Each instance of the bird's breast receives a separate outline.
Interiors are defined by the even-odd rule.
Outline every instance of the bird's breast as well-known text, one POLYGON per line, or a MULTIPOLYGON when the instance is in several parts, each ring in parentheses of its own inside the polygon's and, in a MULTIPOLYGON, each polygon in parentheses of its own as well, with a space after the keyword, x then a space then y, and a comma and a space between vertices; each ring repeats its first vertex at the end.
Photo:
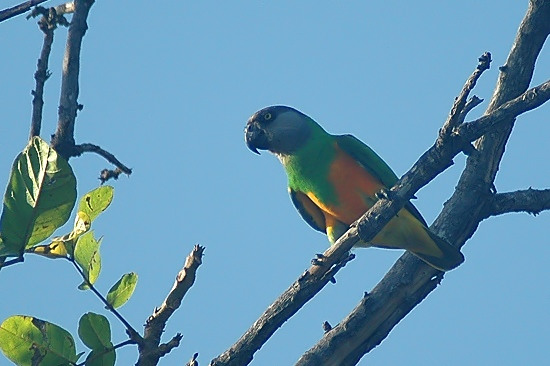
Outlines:
POLYGON ((330 166, 327 179, 329 184, 334 192, 335 198, 332 202, 325 202, 313 191, 307 193, 308 197, 327 214, 348 225, 354 222, 376 202, 375 194, 380 191, 383 187, 382 183, 368 172, 365 168, 350 156, 337 147, 337 152, 333 161, 330 166))

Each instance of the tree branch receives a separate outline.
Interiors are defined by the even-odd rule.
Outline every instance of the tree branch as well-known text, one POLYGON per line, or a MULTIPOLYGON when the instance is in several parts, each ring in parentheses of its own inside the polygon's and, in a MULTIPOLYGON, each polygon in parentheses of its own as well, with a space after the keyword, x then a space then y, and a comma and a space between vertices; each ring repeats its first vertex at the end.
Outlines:
POLYGON ((42 14, 38 24, 44 35, 43 45, 40 56, 37 63, 37 70, 34 75, 36 82, 36 87, 31 93, 33 96, 32 106, 33 105, 30 133, 29 139, 40 134, 42 117, 43 103, 43 91, 46 80, 50 77, 51 73, 48 69, 48 63, 54 36, 54 31, 59 23, 63 25, 68 24, 63 15, 58 15, 55 8, 46 9, 41 7, 36 7, 33 11, 30 16, 35 16, 42 14))
POLYGON ((58 110, 59 118, 57 128, 55 133, 52 137, 52 147, 61 155, 67 159, 72 156, 74 156, 75 150, 74 127, 77 110, 82 108, 78 103, 80 54, 82 39, 87 29, 87 17, 94 0, 75 0, 74 5, 74 14, 68 32, 66 49, 63 64, 63 70, 59 111, 58 110))
POLYGON ((474 95, 468 101, 464 107, 458 118, 458 125, 462 124, 464 122, 467 115, 471 110, 483 102, 483 100, 478 97, 474 95))
POLYGON ((550 210, 550 189, 540 190, 530 189, 498 194, 493 195, 491 200, 486 204, 483 218, 514 212, 525 212, 536 215, 545 210, 550 210))
POLYGON ((468 96, 483 73, 490 68, 491 59, 491 55, 489 52, 485 52, 478 60, 479 62, 475 70, 468 79, 462 89, 458 97, 456 98, 448 118, 443 126, 441 135, 444 136, 448 135, 449 131, 461 123, 461 117, 466 115, 462 113, 464 112, 467 102, 468 96))
POLYGON ((21 254, 20 256, 6 261, 6 257, 0 257, 0 270, 11 265, 24 262, 24 258, 21 254))
POLYGON ((48 0, 30 0, 10 8, 0 11, 0 22, 21 14, 27 12, 32 7, 48 0))
POLYGON ((127 167, 114 156, 114 155, 98 146, 90 143, 82 143, 84 144, 75 145, 74 148, 73 156, 79 156, 85 152, 92 152, 97 154, 105 158, 109 162, 117 167, 116 171, 107 170, 103 170, 101 174, 100 179, 103 183, 107 180, 111 178, 117 179, 120 172, 130 175, 132 173, 132 169, 127 167))
POLYGON ((199 354, 195 352, 191 359, 187 362, 185 366, 198 366, 198 362, 197 359, 199 354))
POLYGON ((469 123, 462 124, 454 129, 454 133, 461 136, 466 140, 472 141, 485 135, 488 131, 493 129, 498 124, 502 124, 504 119, 509 122, 525 112, 532 110, 540 106, 550 100, 550 80, 541 84, 526 91, 516 98, 509 101, 494 109, 489 113, 469 123))
POLYGON ((160 339, 169 318, 180 306, 184 296, 194 283, 197 269, 202 263, 202 258, 205 248, 199 245, 195 245, 192 251, 187 257, 184 266, 177 276, 174 285, 161 306, 155 309, 152 315, 147 319, 144 334, 144 341, 139 348, 139 357, 136 365, 142 366, 153 365, 157 365, 159 359, 179 345, 179 343, 182 338, 181 334, 176 335, 171 341, 165 344, 160 344, 160 339))
MULTIPOLYGON (((503 103, 521 94, 528 86, 537 56, 550 30, 550 1, 532 1, 525 17, 518 31, 517 37, 507 62, 506 76, 502 76, 486 114, 500 121, 490 131, 490 135, 486 135, 476 144, 477 150, 468 157, 467 166, 453 195, 431 228, 434 233, 445 238, 459 247, 472 235, 481 219, 484 205, 491 198, 490 191, 502 154, 503 148, 515 117, 508 108, 502 108, 499 112, 495 113, 503 103), (504 114, 497 117, 500 112, 504 114)), ((316 365, 321 361, 325 364, 354 365, 366 353, 382 342, 397 323, 404 317, 434 289, 441 279, 442 275, 419 260, 409 253, 405 253, 367 297, 337 326, 323 337, 320 342, 302 356, 297 365, 316 365)), ((472 128, 481 122, 470 123, 472 128)), ((524 100, 520 103, 530 104, 524 100)), ((406 175, 414 171, 414 167, 406 175)))
MULTIPOLYGON (((482 119, 470 122, 471 127, 468 133, 460 133, 461 126, 455 127, 460 132, 442 128, 434 145, 424 153, 408 172, 387 192, 388 197, 381 197, 373 207, 368 211, 333 245, 323 253, 321 265, 313 265, 274 302, 233 346, 215 359, 209 365, 238 365, 250 363, 253 355, 271 336, 277 329, 329 282, 341 266, 341 262, 346 260, 347 254, 359 239, 368 242, 384 227, 416 192, 452 164, 452 159, 489 127, 494 127, 506 120, 526 111, 532 103, 532 99, 521 97, 508 106, 498 110, 482 119)), ((440 280, 440 272, 422 262, 406 252, 369 296, 369 304, 376 303, 381 308, 380 302, 393 311, 397 305, 402 306, 402 298, 410 296, 417 300, 406 303, 408 310, 401 313, 402 317, 388 319, 389 313, 382 312, 377 320, 394 322, 384 335, 384 338, 397 322, 436 287, 440 280), (397 297, 400 301, 393 301, 397 297), (405 276, 408 280, 402 281, 405 276)), ((326 352, 328 341, 324 343, 325 350, 310 350, 310 352, 320 352, 321 356, 312 358, 311 362, 300 359, 305 364, 317 364, 330 353, 334 355, 333 361, 337 363, 342 362, 333 348, 326 352)), ((337 326, 322 339, 324 340, 337 334, 337 326)), ((349 335, 345 343, 350 346, 349 335)), ((339 329, 349 329, 349 324, 339 329)), ((540 98, 545 98, 546 94, 542 93, 540 98)), ((363 346, 358 343, 358 351, 363 346)), ((359 351, 361 357, 366 352, 359 351)), ((379 344, 380 340, 371 347, 379 344)))

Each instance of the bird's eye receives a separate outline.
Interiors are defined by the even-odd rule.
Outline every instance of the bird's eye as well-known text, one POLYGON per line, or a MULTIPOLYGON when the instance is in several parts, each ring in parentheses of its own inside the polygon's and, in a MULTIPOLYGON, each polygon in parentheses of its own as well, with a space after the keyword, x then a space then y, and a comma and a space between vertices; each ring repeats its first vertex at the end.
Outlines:
POLYGON ((263 116, 265 121, 269 121, 272 117, 272 114, 268 112, 263 115, 265 116, 263 116))

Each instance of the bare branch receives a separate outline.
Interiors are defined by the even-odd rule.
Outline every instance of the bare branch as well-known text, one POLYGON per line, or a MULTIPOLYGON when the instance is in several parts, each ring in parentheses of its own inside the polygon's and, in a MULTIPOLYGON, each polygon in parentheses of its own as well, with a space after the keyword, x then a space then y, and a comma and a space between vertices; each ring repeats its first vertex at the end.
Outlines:
MULTIPOLYGON (((460 125, 463 124, 466 117, 469 112, 478 105, 482 103, 484 99, 481 99, 474 95, 472 98, 470 98, 464 107, 461 113, 459 114, 456 125, 460 125)), ((467 155, 469 155, 475 151, 475 150, 474 146, 470 143, 464 145, 463 152, 467 155)))
POLYGON ((68 32, 66 49, 63 64, 63 70, 59 111, 58 110, 59 118, 57 128, 55 133, 52 137, 52 147, 61 155, 67 159, 75 154, 74 126, 77 110, 82 108, 78 103, 80 54, 82 39, 87 29, 87 17, 94 0, 75 0, 74 5, 74 14, 68 32))
POLYGON ((43 45, 40 56, 37 63, 37 70, 34 75, 36 82, 35 90, 32 91, 33 99, 32 103, 33 107, 30 134, 29 139, 40 134, 42 117, 43 103, 43 92, 45 83, 51 74, 48 69, 48 63, 54 36, 54 30, 57 26, 57 14, 53 8, 50 8, 50 10, 43 14, 38 23, 40 28, 44 34, 44 38, 43 45))
MULTIPOLYGON (((129 175, 132 173, 132 169, 127 167, 114 156, 114 155, 98 146, 90 143, 82 143, 84 144, 75 145, 72 157, 73 156, 79 156, 85 152, 92 152, 97 154, 105 158, 109 162, 114 165, 123 173, 129 175)), ((114 178, 117 179, 119 173, 112 173, 112 174, 105 176, 103 180, 100 176, 100 178, 103 182, 110 178, 114 178)), ((105 175, 102 171, 102 177, 105 175)))
POLYGON ((483 99, 481 99, 475 95, 474 96, 468 100, 468 101, 464 107, 458 118, 458 125, 462 124, 465 120, 467 114, 477 106, 483 102, 483 99))
POLYGON ((504 119, 509 121, 526 112, 534 109, 542 105, 550 99, 550 80, 541 84, 526 91, 522 94, 514 99, 509 101, 494 109, 489 113, 471 122, 463 124, 454 129, 454 133, 460 135, 467 141, 472 141, 482 136, 495 127, 497 124, 501 125, 504 119))
MULTIPOLYGON (((301 276, 271 305, 267 309, 241 337, 237 342, 222 354, 211 361, 210 366, 231 365, 247 365, 252 359, 253 355, 271 336, 282 324, 292 316, 308 301, 324 287, 327 283, 331 282, 336 271, 344 265, 337 262, 332 266, 326 262, 333 259, 334 255, 330 258, 326 257, 328 250, 323 255, 321 264, 315 264, 301 276), (320 271, 314 272, 317 267, 320 271)), ((349 232, 343 235, 347 238, 339 240, 340 246, 350 243, 354 243, 359 239, 356 230, 352 233, 349 232)), ((354 244, 349 244, 350 248, 354 244)), ((347 261, 348 257, 343 260, 347 261)))
POLYGON ((105 169, 101 170, 99 178, 98 178, 101 182, 101 184, 103 184, 109 180, 112 179, 117 180, 119 176, 123 173, 121 169, 117 167, 113 170, 109 169, 105 169))
POLYGON ((525 212, 536 215, 545 210, 550 210, 550 189, 540 190, 530 189, 497 194, 495 194, 485 207, 486 210, 483 218, 514 212, 525 212))
POLYGON ((490 68, 491 59, 491 55, 489 52, 485 52, 478 60, 479 62, 475 70, 468 79, 462 89, 458 97, 456 98, 448 118, 441 129, 443 129, 442 134, 444 136, 448 135, 450 130, 460 124, 460 120, 467 102, 468 95, 473 89, 478 79, 481 77, 482 73, 490 68))
POLYGON ((2 256, 0 258, 0 270, 5 267, 19 263, 24 262, 24 258, 22 255, 20 256, 10 260, 6 261, 6 257, 2 256))
POLYGON ((173 350, 173 349, 178 347, 183 337, 180 333, 178 333, 167 343, 160 344, 158 347, 158 353, 159 357, 163 357, 164 356, 173 350))
POLYGON ((182 337, 179 333, 171 341, 166 344, 159 345, 161 337, 167 322, 170 317, 180 306, 183 298, 195 281, 197 268, 202 264, 202 257, 205 248, 199 245, 195 245, 192 251, 187 257, 184 266, 177 276, 174 285, 161 306, 155 309, 152 315, 147 319, 144 334, 144 342, 139 348, 139 358, 136 364, 141 366, 152 365, 156 365, 160 358, 177 346, 182 337))
POLYGON ((197 359, 199 354, 197 353, 195 353, 191 359, 187 362, 185 366, 198 366, 198 362, 197 359))
MULTIPOLYGON (((397 323, 404 317, 434 289, 441 279, 442 275, 406 252, 367 297, 337 326, 323 337, 320 342, 302 356, 297 365, 317 365, 321 359, 323 364, 334 364, 347 365, 356 364, 362 356, 382 342, 397 323)), ((500 116, 498 132, 492 129, 491 136, 485 136, 476 144, 477 150, 469 156, 466 168, 452 198, 446 203, 442 212, 431 227, 433 232, 458 246, 462 246, 475 230, 481 219, 484 206, 491 196, 490 191, 514 117, 512 113, 500 116)), ((528 87, 536 59, 550 30, 550 1, 532 1, 526 15, 518 31, 517 37, 507 62, 506 75, 501 77, 487 113, 492 114, 505 102, 517 97, 528 87)), ((415 171, 415 166, 399 181, 405 181, 408 174, 415 171)), ((449 138, 445 145, 454 145, 453 140, 449 138)), ((380 201, 374 206, 384 203, 380 201)))
POLYGON ((74 1, 70 1, 70 2, 65 3, 57 6, 54 8, 57 14, 60 15, 65 14, 74 13, 75 9, 75 3, 74 1))
POLYGON ((48 0, 30 0, 10 8, 0 11, 0 22, 21 14, 27 12, 31 8, 36 5, 40 4, 48 0))
MULTIPOLYGON (((276 300, 232 347, 210 362, 211 365, 237 365, 249 363, 252 359, 253 355, 269 338, 277 329, 328 283, 341 267, 341 262, 346 260, 349 251, 359 239, 368 243, 414 195, 417 191, 450 166, 453 158, 481 133, 483 129, 474 127, 479 124, 483 127, 486 122, 477 120, 470 123, 472 132, 464 135, 442 128, 434 145, 424 153, 407 173, 388 192, 388 197, 381 197, 373 207, 368 211, 333 245, 323 253, 321 265, 313 265, 276 300)), ((406 253, 401 257, 405 264, 397 263, 368 298, 378 298, 376 303, 389 302, 399 296, 399 301, 383 305, 394 310, 402 301, 403 297, 414 293, 417 300, 406 304, 409 311, 435 288, 440 279, 435 282, 431 279, 440 272, 425 264, 410 254, 406 253), (398 279, 409 275, 410 281, 402 282, 398 279), (389 297, 377 295, 375 291, 393 295, 389 297), (415 286, 414 292, 409 286, 415 286)), ((509 106, 494 111, 496 117, 491 114, 485 117, 495 123, 501 123, 515 113, 522 113, 533 103, 531 99, 522 97, 509 106)), ((395 321, 387 330, 384 337, 401 318, 387 319, 388 313, 382 312, 379 321, 395 321)), ((323 338, 328 338, 335 334, 336 327, 323 338)), ((329 353, 337 354, 332 347, 329 353)), ((351 328, 347 325, 339 330, 351 328)), ((358 343, 358 352, 362 352, 358 343)), ((340 363, 342 359, 333 359, 340 363)), ((400 313, 403 317, 407 312, 400 313)), ((347 338, 347 345, 351 344, 347 338)))

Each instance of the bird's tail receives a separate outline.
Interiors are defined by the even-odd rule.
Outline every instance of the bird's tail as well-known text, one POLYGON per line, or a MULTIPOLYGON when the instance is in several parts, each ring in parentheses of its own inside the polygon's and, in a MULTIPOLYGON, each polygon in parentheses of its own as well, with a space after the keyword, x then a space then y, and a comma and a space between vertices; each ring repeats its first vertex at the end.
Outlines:
POLYGON ((449 243, 445 240, 432 233, 428 228, 425 228, 426 232, 429 236, 434 246, 437 247, 437 250, 423 251, 413 250, 409 249, 409 251, 431 266, 442 271, 448 271, 458 266, 464 262, 464 257, 460 250, 449 243))

